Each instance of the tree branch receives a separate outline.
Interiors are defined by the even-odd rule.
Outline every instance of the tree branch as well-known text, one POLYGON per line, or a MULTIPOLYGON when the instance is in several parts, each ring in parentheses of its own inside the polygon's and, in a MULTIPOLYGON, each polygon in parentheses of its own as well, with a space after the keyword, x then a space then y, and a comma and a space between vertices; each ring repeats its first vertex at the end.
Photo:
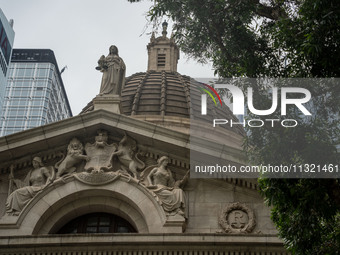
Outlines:
POLYGON ((256 8, 255 13, 262 17, 265 17, 275 21, 279 20, 281 18, 286 18, 287 16, 287 15, 280 5, 272 6, 267 6, 263 4, 261 4, 259 0, 250 0, 255 4, 256 8))

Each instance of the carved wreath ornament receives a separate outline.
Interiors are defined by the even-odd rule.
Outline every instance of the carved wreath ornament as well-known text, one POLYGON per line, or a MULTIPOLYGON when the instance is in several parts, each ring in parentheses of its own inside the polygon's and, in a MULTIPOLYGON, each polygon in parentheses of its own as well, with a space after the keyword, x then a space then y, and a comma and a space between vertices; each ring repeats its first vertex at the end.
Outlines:
POLYGON ((228 205, 223 209, 219 218, 219 223, 222 227, 226 233, 251 233, 254 229, 256 225, 256 221, 255 217, 254 212, 250 209, 244 204, 238 202, 232 203, 228 205))

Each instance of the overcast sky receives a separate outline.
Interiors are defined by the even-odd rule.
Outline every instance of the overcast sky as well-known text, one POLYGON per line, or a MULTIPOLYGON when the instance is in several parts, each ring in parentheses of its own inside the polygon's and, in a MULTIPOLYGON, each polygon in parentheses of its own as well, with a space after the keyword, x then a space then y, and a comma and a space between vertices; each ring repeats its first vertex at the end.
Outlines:
MULTIPOLYGON (((8 20, 13 18, 15 35, 14 48, 39 48, 50 49, 54 51, 59 68, 68 67, 62 76, 74 116, 77 115, 86 104, 99 93, 101 78, 101 73, 95 70, 99 56, 108 54, 109 45, 116 45, 119 50, 119 54, 123 59, 127 67, 127 76, 137 72, 145 72, 147 67, 147 53, 146 46, 150 39, 151 26, 145 31, 147 21, 145 15, 153 2, 145 1, 138 3, 130 3, 126 0, 0 0, 0 7, 8 20)), ((181 52, 178 68, 178 72, 195 78, 208 77, 213 77, 213 71, 210 65, 203 66, 192 60, 188 60, 181 52)), ((169 26, 168 35, 172 34, 169 26)))

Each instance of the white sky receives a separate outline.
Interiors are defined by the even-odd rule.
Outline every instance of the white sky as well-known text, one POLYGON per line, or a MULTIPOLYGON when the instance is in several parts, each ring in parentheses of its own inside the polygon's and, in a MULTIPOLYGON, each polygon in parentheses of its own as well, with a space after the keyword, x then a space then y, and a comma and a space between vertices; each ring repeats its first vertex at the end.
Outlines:
MULTIPOLYGON (((99 92, 101 80, 101 73, 95 69, 98 60, 101 55, 108 55, 109 45, 116 45, 119 50, 119 54, 123 59, 127 67, 126 75, 128 76, 137 72, 145 72, 147 68, 147 53, 146 46, 150 39, 151 25, 144 33, 147 22, 145 15, 151 5, 152 1, 144 1, 140 3, 130 3, 126 0, 0 0, 0 7, 8 20, 13 18, 15 35, 14 48, 40 48, 53 50, 60 70, 65 66, 69 67, 62 75, 64 84, 72 110, 73 115, 77 115, 99 92)), ((207 77, 213 77, 213 71, 211 65, 202 66, 193 60, 189 60, 181 53, 177 72, 196 78, 207 77)), ((172 28, 168 27, 168 37, 171 33, 172 28)))

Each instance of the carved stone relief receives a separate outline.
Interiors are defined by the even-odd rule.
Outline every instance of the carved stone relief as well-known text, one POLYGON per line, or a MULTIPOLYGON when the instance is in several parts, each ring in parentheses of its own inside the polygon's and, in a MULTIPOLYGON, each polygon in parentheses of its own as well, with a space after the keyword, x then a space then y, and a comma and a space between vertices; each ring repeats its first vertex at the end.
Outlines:
POLYGON ((145 167, 145 163, 139 159, 137 151, 137 142, 125 134, 123 138, 119 143, 117 151, 113 153, 113 156, 117 156, 121 164, 121 168, 126 172, 130 171, 132 173, 133 177, 138 178, 138 175, 137 170, 142 169, 145 167))
POLYGON ((14 178, 13 173, 13 168, 11 169, 11 173, 9 177, 10 182, 9 189, 9 195, 6 202, 6 214, 11 215, 17 216, 29 201, 38 193, 47 186, 54 181, 55 175, 55 170, 53 166, 45 166, 40 157, 34 157, 32 161, 33 169, 30 170, 23 181, 14 178))
POLYGON ((237 203, 232 203, 226 206, 221 213, 219 219, 219 223, 226 233, 251 233, 254 229, 256 225, 256 221, 254 212, 243 203, 235 202, 237 203))
POLYGON ((103 130, 98 130, 98 134, 95 138, 95 143, 92 144, 88 143, 86 144, 85 149, 86 153, 88 157, 87 162, 85 166, 85 170, 88 171, 100 172, 101 171, 108 171, 112 170, 112 160, 113 154, 116 150, 118 145, 114 144, 108 144, 108 135, 107 131, 103 130))
POLYGON ((56 158, 48 163, 52 166, 45 166, 40 157, 35 157, 32 163, 33 169, 29 171, 24 181, 14 179, 13 174, 13 168, 10 177, 10 189, 8 198, 6 204, 6 212, 10 215, 18 215, 28 202, 32 200, 34 196, 48 185, 50 185, 54 182, 65 182, 71 177, 89 185, 102 185, 112 183, 119 178, 128 182, 132 181, 140 185, 151 193, 169 216, 178 215, 186 217, 186 201, 184 192, 182 189, 188 180, 189 172, 185 175, 183 179, 176 181, 173 176, 172 171, 168 168, 169 158, 165 156, 159 158, 157 165, 154 165, 155 160, 147 160, 138 153, 138 147, 137 142, 126 134, 121 140, 118 145, 108 143, 108 133, 104 130, 98 130, 95 139, 95 143, 86 143, 84 152, 84 147, 81 141, 74 137, 68 144, 66 157, 63 153, 60 158, 56 163, 56 158), (147 162, 148 167, 145 168, 147 162))
POLYGON ((167 215, 174 215, 178 214, 186 218, 186 201, 184 192, 182 189, 188 181, 189 175, 189 170, 182 180, 175 181, 172 174, 171 170, 167 166, 169 162, 168 157, 164 156, 158 159, 158 165, 148 167, 143 171, 141 175, 141 179, 148 189, 152 191, 157 197, 159 201, 167 215))
POLYGON ((54 166, 57 170, 56 178, 58 178, 65 174, 72 174, 76 169, 76 165, 80 163, 83 160, 88 160, 89 158, 85 155, 83 155, 83 146, 81 142, 76 138, 73 138, 70 142, 67 149, 67 153, 66 158, 64 155, 63 158, 54 166))
POLYGON ((74 174, 75 178, 84 183, 91 185, 102 185, 110 183, 114 181, 122 176, 120 173, 112 172, 93 172, 89 173, 85 172, 80 172, 82 173, 74 174))

